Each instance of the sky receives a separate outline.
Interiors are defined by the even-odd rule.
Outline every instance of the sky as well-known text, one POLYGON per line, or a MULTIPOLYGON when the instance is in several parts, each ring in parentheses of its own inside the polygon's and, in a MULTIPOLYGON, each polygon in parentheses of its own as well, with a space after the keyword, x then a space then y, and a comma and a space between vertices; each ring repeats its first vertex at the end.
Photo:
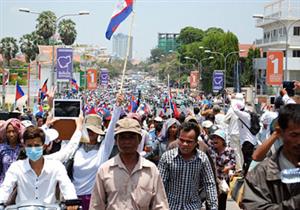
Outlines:
MULTIPOLYGON (((230 31, 237 35, 240 43, 247 44, 251 44, 256 39, 262 38, 262 30, 255 27, 255 21, 252 17, 253 14, 262 14, 264 6, 272 1, 268 0, 136 0, 134 4, 134 9, 135 13, 132 31, 133 41, 133 56, 135 59, 142 60, 150 56, 150 51, 158 45, 158 33, 179 33, 182 28, 190 26, 204 30, 210 27, 219 27, 226 31, 230 31)), ((89 11, 91 15, 70 17, 76 23, 77 37, 75 43, 97 45, 97 46, 107 48, 110 54, 112 47, 112 41, 105 39, 105 33, 112 14, 118 0, 0 0, 0 39, 8 36, 12 36, 18 39, 23 35, 31 32, 35 30, 37 15, 33 14, 19 12, 18 8, 27 8, 35 12, 41 12, 47 10, 52 10, 58 18, 62 15, 76 13, 80 11, 89 11)), ((121 33, 128 34, 131 20, 130 15, 119 27, 115 33, 121 33)))

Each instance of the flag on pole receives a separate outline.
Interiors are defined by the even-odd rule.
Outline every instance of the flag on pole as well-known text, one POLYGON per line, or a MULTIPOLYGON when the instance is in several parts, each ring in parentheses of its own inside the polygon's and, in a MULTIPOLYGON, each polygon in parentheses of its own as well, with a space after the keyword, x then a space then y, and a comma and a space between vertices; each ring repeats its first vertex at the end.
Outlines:
POLYGON ((133 0, 118 0, 118 2, 115 11, 114 11, 109 24, 107 28, 105 36, 109 41, 111 38, 111 37, 118 27, 130 14, 133 10, 133 0))
POLYGON ((24 93, 21 87, 21 85, 20 87, 17 81, 16 84, 16 90, 15 101, 16 101, 25 95, 24 94, 24 93))
POLYGON ((48 90, 47 87, 47 83, 48 79, 47 78, 43 85, 41 89, 40 90, 40 100, 42 101, 46 98, 46 94, 48 90))
POLYGON ((75 79, 71 79, 71 88, 73 93, 74 93, 78 92, 79 88, 79 87, 76 80, 75 79))

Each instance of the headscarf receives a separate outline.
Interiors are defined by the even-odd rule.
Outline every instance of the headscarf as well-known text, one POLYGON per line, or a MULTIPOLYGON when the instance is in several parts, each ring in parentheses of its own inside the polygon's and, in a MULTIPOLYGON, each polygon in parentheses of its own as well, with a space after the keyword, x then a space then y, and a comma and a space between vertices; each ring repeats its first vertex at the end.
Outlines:
POLYGON ((18 138, 21 143, 23 143, 23 134, 25 130, 25 126, 22 124, 20 120, 15 118, 13 118, 6 120, 6 121, 4 125, 5 126, 0 127, 0 134, 3 138, 3 142, 6 142, 7 140, 6 134, 6 130, 8 125, 11 124, 17 133, 18 134, 18 138))
POLYGON ((178 120, 174 118, 171 118, 167 120, 164 124, 162 130, 162 139, 168 138, 168 129, 174 124, 176 124, 178 128, 181 125, 179 121, 178 120))

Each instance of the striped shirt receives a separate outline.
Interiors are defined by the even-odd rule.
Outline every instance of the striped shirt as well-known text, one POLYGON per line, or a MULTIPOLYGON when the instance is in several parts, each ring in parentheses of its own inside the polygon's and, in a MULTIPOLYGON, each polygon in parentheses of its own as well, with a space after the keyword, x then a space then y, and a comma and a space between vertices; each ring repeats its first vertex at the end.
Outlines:
POLYGON ((187 161, 183 159, 179 152, 178 147, 173 149, 165 152, 162 156, 159 163, 158 167, 164 184, 168 199, 170 209, 177 210, 198 210, 201 208, 201 204, 200 189, 204 186, 206 194, 208 209, 213 210, 217 210, 218 208, 217 192, 216 185, 213 172, 209 161, 205 153, 197 150, 196 154, 193 159, 187 161))

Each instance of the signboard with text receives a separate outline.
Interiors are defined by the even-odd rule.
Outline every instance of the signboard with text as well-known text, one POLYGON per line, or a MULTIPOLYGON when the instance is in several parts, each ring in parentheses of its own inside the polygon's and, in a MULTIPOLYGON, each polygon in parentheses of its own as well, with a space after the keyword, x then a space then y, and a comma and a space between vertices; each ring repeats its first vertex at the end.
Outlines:
POLYGON ((268 51, 267 54, 267 64, 266 81, 268 85, 281 85, 283 80, 283 52, 279 51, 268 51))
POLYGON ((218 92, 224 88, 224 72, 221 70, 214 70, 213 75, 213 92, 218 92))
POLYGON ((88 69, 87 72, 87 89, 90 90, 95 90, 97 87, 97 70, 95 69, 88 69))
POLYGON ((57 48, 57 63, 56 67, 57 71, 57 79, 60 80, 68 80, 68 81, 72 78, 73 66, 73 53, 72 48, 57 48))

